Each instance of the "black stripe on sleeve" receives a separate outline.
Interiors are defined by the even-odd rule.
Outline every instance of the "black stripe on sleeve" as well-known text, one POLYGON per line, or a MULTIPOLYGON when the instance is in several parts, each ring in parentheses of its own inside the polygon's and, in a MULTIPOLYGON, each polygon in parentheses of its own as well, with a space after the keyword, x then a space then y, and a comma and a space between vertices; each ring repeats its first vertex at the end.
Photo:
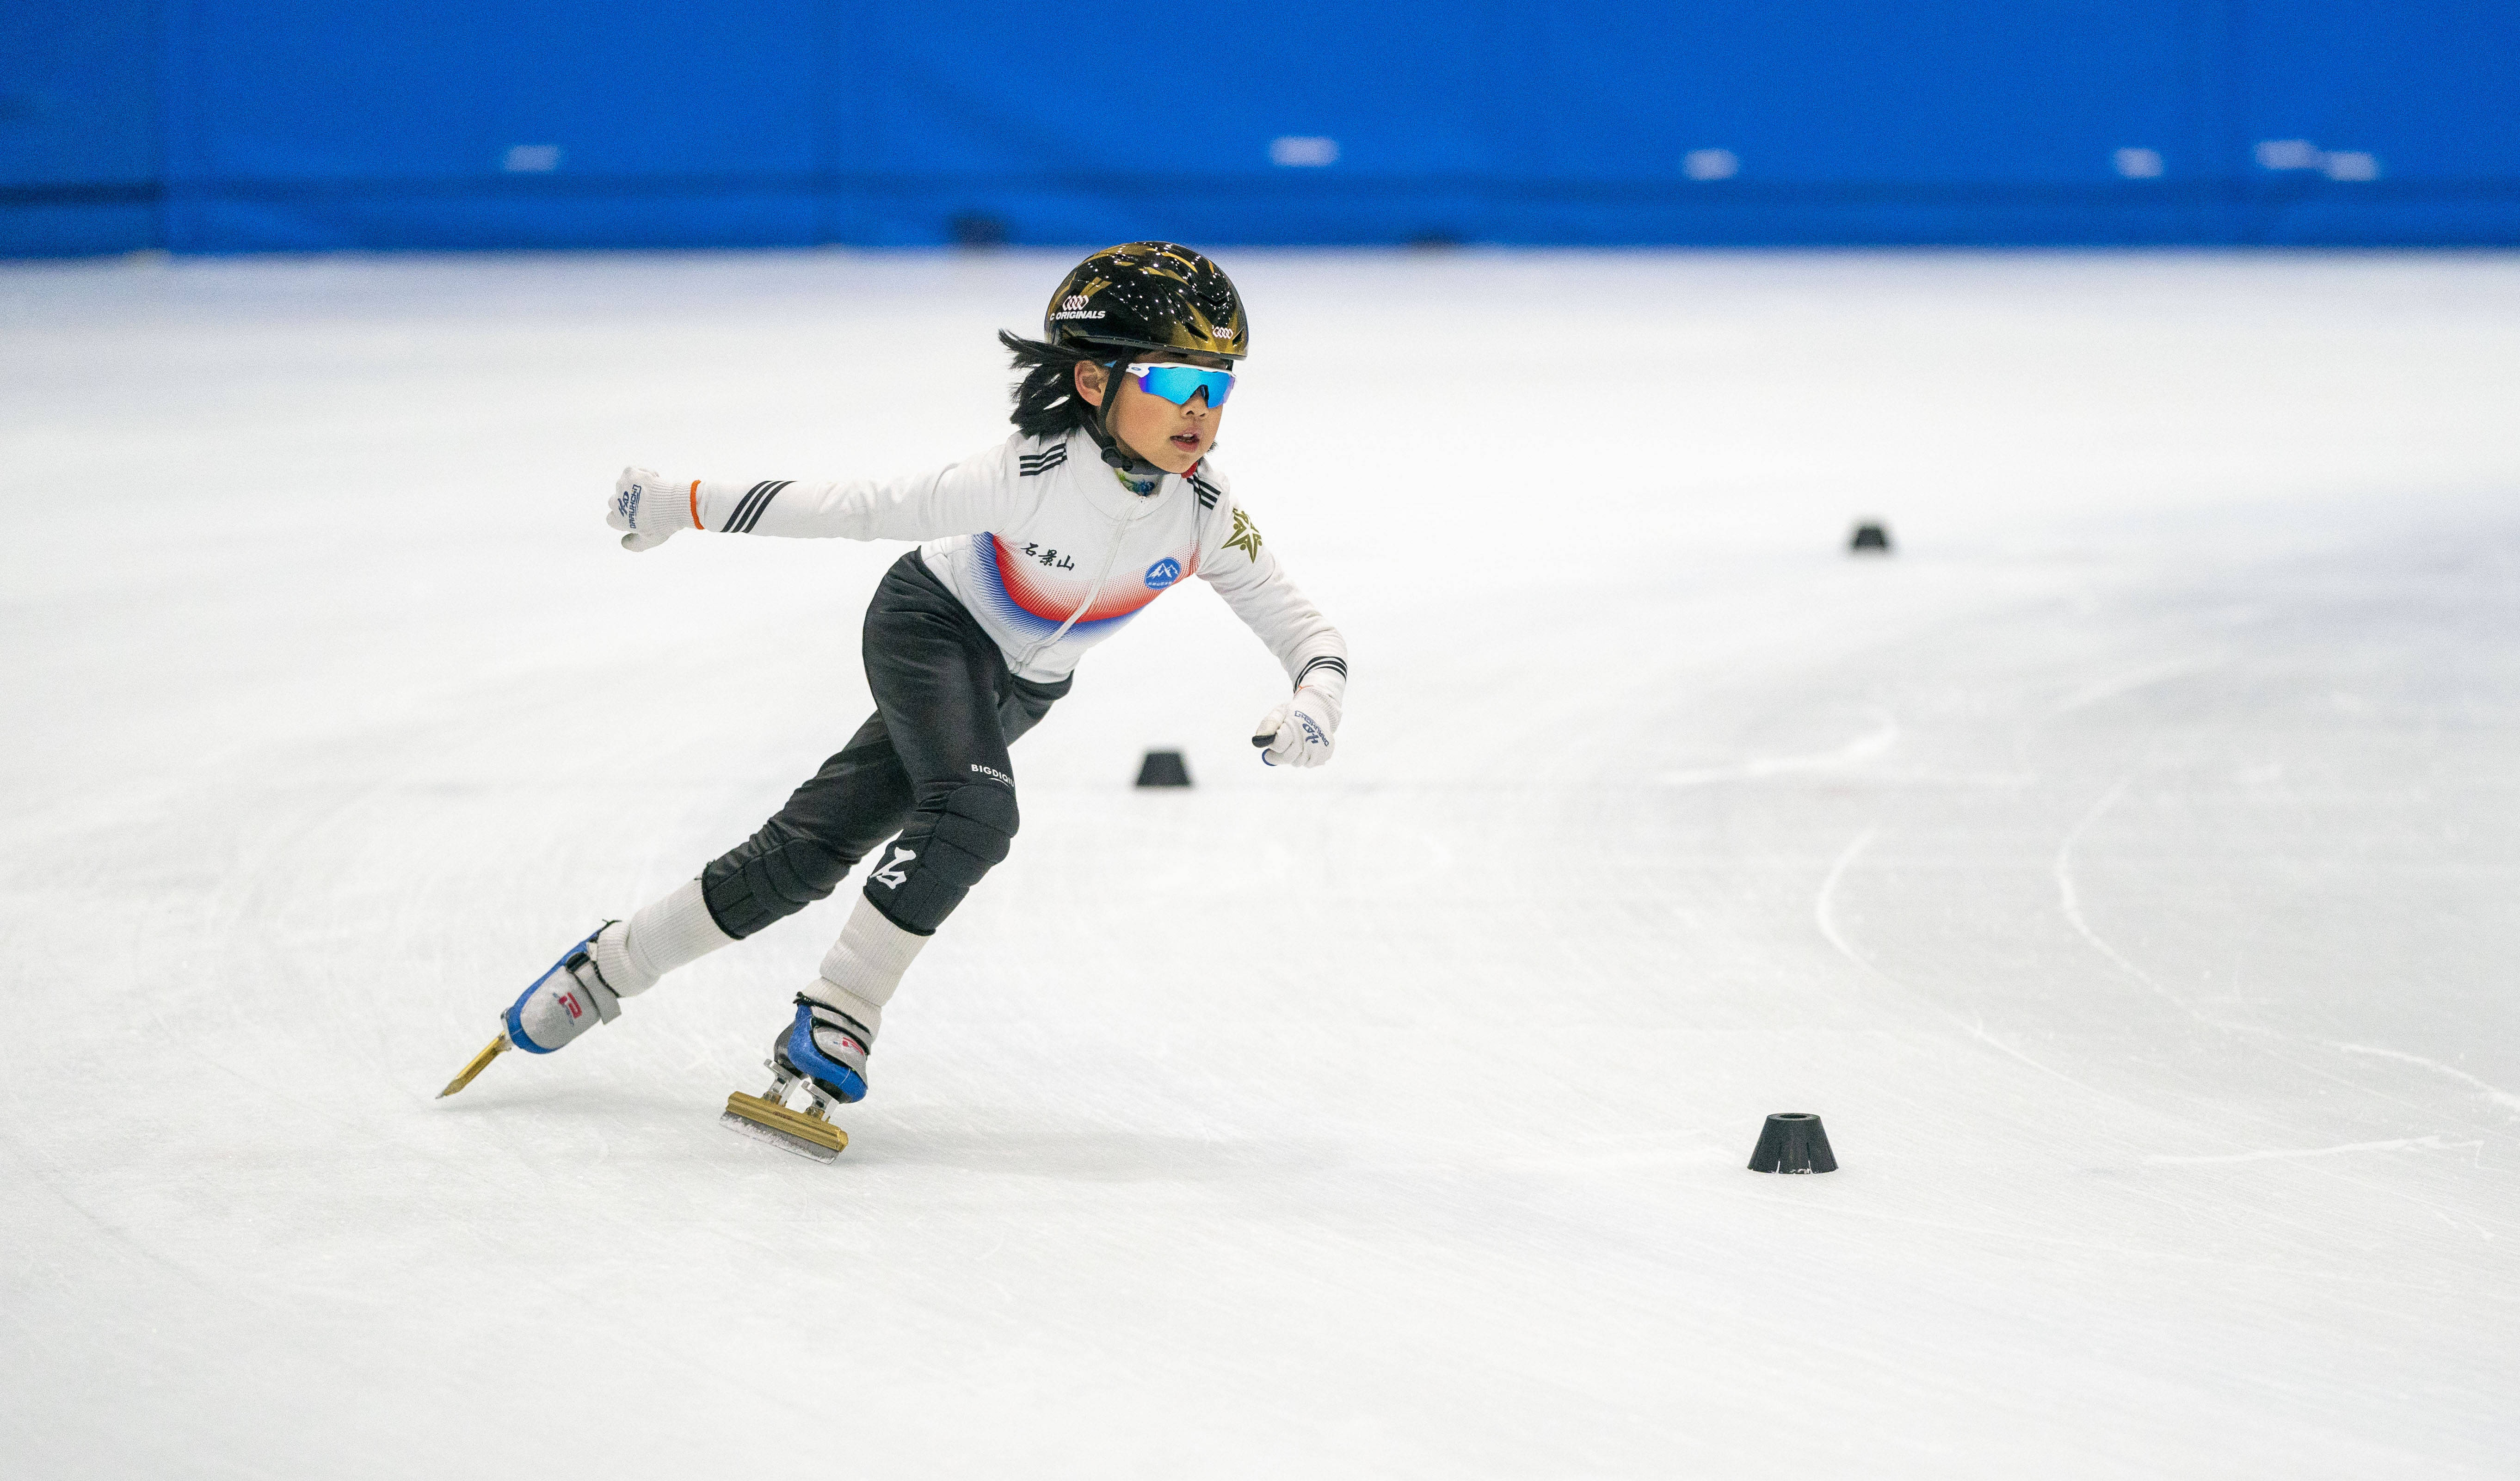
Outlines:
POLYGON ((735 525, 735 533, 750 533, 778 494, 791 484, 793 480, 778 480, 758 486, 747 500, 748 509, 739 512, 740 522, 735 525))
POLYGON ((1318 668, 1327 668, 1335 672, 1344 680, 1348 675, 1347 665, 1343 659, 1332 655, 1322 655, 1309 660, 1296 676, 1295 685, 1299 689, 1311 672, 1318 668))
POLYGON ((754 504, 770 484, 766 481, 753 485, 739 503, 728 518, 720 527, 720 532, 736 532, 754 504))

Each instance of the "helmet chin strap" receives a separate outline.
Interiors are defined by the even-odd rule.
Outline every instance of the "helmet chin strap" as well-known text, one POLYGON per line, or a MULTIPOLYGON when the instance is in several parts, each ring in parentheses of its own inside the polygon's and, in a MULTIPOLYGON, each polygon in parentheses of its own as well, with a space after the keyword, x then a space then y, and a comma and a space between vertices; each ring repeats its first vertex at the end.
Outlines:
POLYGON ((1121 446, 1109 424, 1119 396, 1120 368, 1128 362, 1124 359, 1102 363, 1106 373, 1103 396, 1096 417, 1083 424, 1089 435, 1100 446, 1102 462, 1124 473, 1142 471, 1160 475, 1162 471, 1135 456, 1121 446))

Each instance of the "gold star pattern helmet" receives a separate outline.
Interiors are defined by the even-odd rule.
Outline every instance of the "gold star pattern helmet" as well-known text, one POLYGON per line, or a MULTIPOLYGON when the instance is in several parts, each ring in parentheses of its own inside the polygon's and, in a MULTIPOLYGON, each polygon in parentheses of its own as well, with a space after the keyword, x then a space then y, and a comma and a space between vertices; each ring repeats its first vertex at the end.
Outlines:
POLYGON ((1045 313, 1045 337, 1053 344, 1082 350, 1172 349, 1238 359, 1248 353, 1248 326, 1239 293, 1223 270, 1196 250, 1168 242, 1140 242, 1109 247, 1092 254, 1069 273, 1054 294, 1045 313))

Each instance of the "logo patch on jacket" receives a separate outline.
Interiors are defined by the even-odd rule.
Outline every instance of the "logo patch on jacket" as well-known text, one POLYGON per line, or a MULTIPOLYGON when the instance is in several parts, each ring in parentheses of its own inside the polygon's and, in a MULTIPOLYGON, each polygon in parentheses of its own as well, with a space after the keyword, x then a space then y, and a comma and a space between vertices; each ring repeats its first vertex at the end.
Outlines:
POLYGON ((1181 579, 1182 567, 1177 559, 1165 558, 1153 563, 1145 573, 1144 584, 1150 588, 1160 590, 1168 587, 1181 579))
POLYGON ((1232 535, 1225 543, 1226 547, 1242 550, 1249 559, 1256 561, 1263 543, 1261 534, 1242 509, 1238 507, 1234 510, 1232 535))

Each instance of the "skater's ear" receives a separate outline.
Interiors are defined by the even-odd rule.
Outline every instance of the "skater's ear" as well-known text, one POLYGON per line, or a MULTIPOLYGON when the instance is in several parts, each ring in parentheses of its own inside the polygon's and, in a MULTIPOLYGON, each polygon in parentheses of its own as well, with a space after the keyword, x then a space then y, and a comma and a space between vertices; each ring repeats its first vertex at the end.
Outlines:
POLYGON ((1091 361, 1078 361, 1074 367, 1074 378, 1077 395, 1089 405, 1101 407, 1109 376, 1104 366, 1091 361))

